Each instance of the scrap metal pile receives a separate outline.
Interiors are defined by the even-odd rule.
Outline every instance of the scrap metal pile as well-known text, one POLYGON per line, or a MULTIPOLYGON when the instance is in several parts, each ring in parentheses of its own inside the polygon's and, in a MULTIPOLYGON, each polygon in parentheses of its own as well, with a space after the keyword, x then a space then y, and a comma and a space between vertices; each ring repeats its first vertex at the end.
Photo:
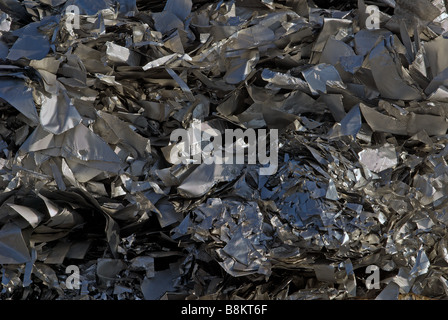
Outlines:
MULTIPOLYGON (((153 1, 101 0, 0 0, 0 299, 105 299, 110 300, 163 299, 395 299, 410 294, 440 299, 448 297, 448 121, 448 40, 444 34, 448 27, 445 1, 415 0, 348 1, 262 0, 197 1, 185 0, 153 1), (183 143, 169 138, 175 129, 188 130, 199 123, 202 131, 211 128, 224 134, 226 129, 278 130, 278 169, 270 175, 260 175, 261 163, 223 164, 173 161, 172 154, 183 143), (368 289, 370 270, 376 265, 380 282, 368 289), (79 274, 79 289, 72 276, 79 274)), ((234 143, 248 147, 243 138, 234 143)))

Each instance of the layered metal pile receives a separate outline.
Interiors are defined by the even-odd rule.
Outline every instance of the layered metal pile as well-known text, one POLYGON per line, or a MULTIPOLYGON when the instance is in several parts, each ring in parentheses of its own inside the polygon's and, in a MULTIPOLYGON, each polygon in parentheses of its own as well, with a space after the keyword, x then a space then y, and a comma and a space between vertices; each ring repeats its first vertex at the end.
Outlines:
POLYGON ((0 5, 0 233, 1 299, 95 299, 118 300, 161 299, 395 299, 410 295, 441 299, 448 297, 448 165, 448 61, 447 16, 444 1, 384 0, 370 3, 347 1, 261 0, 213 1, 170 0, 162 4, 151 1, 1 0, 0 5), (199 123, 201 130, 252 129, 278 130, 278 169, 270 175, 260 175, 262 164, 174 163, 170 150, 180 145, 169 137, 176 128, 190 129, 199 123), (377 283, 370 283, 372 266, 377 267, 377 283), (79 289, 71 273, 79 271, 79 289))

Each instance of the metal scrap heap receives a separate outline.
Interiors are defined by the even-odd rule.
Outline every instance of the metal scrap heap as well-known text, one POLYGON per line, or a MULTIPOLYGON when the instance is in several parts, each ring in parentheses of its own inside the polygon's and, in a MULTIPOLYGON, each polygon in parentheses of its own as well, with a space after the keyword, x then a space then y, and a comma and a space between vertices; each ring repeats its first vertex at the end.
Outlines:
MULTIPOLYGON (((38 0, 34 1, 0 0, 0 299, 49 300, 259 299, 272 300, 320 299, 398 299, 412 295, 438 299, 448 298, 448 54, 448 16, 444 1, 380 0, 376 1, 248 0, 215 1, 169 0, 165 2, 124 0, 38 0), (270 143, 272 148, 254 161, 203 161, 208 142, 218 154, 217 136, 236 131, 256 134, 259 142, 270 143), (189 132, 198 139, 188 142, 172 138, 175 132, 189 132), (262 174, 268 154, 276 164, 270 174, 262 174)), ((240 147, 239 160, 246 160, 252 155, 248 136, 230 141, 230 147, 240 147)))

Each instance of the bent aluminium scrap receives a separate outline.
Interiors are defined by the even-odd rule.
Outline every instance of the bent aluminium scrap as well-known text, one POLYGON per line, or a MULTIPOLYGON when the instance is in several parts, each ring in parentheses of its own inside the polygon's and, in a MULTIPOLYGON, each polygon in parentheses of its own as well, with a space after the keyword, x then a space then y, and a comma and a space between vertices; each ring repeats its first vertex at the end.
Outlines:
POLYGON ((0 299, 102 299, 106 300, 201 299, 405 299, 409 298, 440 299, 448 298, 448 164, 447 8, 442 0, 406 0, 348 1, 287 0, 283 1, 223 1, 171 0, 158 2, 134 0, 102 1, 67 0, 0 1, 0 299))

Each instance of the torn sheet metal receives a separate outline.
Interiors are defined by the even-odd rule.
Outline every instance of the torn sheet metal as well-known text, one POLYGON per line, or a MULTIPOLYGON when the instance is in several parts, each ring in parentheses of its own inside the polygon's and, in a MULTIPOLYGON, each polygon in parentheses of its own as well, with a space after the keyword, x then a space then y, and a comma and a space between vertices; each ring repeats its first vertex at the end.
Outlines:
POLYGON ((359 159, 360 163, 370 170, 376 173, 379 173, 390 168, 394 167, 398 164, 397 153, 394 146, 386 144, 377 149, 365 149, 359 153, 359 159))
POLYGON ((82 120, 81 116, 71 102, 67 94, 62 89, 56 95, 52 95, 50 99, 42 95, 40 99, 42 104, 40 112, 40 123, 46 130, 56 134, 60 134, 78 125, 82 120))
POLYGON ((9 51, 7 59, 13 60, 17 60, 21 58, 25 58, 31 60, 41 60, 47 55, 50 50, 50 39, 44 30, 54 28, 59 21, 58 16, 49 16, 44 18, 37 22, 31 23, 20 29, 14 31, 13 34, 19 37, 9 51))
POLYGON ((386 43, 392 39, 390 38, 382 41, 370 52, 366 61, 370 69, 377 88, 383 98, 405 100, 416 100, 420 99, 422 94, 416 84, 412 84, 412 79, 394 57, 397 53, 390 52, 388 48, 392 45, 386 43))
POLYGON ((0 91, 0 97, 6 101, 21 112, 25 116, 31 120, 35 124, 39 123, 39 118, 33 98, 32 93, 32 88, 28 87, 24 80, 12 78, 12 79, 5 78, 0 79, 1 84, 0 91))
POLYGON ((312 93, 315 95, 322 93, 327 93, 327 86, 333 86, 344 87, 342 80, 334 66, 327 64, 319 64, 303 72, 303 76, 307 82, 312 93))
POLYGON ((111 42, 106 42, 106 48, 107 46, 106 53, 107 59, 112 62, 118 64, 126 64, 130 66, 135 66, 139 65, 140 60, 140 56, 136 53, 128 49, 128 48, 117 45, 111 42))
POLYGON ((360 107, 364 118, 372 129, 379 132, 386 132, 400 135, 411 136, 423 130, 424 130, 430 135, 440 135, 445 134, 448 128, 448 124, 445 118, 439 115, 425 114, 419 114, 411 112, 395 113, 393 116, 381 113, 365 105, 361 104, 360 107))
POLYGON ((0 244, 2 248, 0 256, 1 264, 19 264, 27 262, 31 260, 30 254, 24 239, 20 228, 13 223, 9 223, 4 225, 0 231, 0 237, 1 241, 0 244))

